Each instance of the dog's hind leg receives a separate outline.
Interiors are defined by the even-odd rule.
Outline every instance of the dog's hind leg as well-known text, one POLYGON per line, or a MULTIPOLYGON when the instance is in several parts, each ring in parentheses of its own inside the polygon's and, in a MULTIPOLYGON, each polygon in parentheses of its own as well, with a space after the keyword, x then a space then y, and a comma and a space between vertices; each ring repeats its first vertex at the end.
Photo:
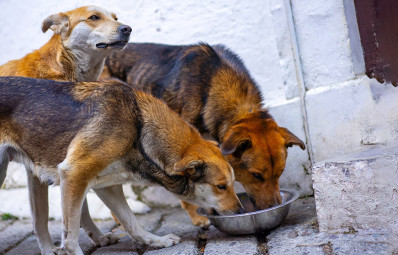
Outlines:
POLYGON ((0 148, 0 188, 1 188, 3 184, 6 177, 7 169, 10 159, 8 152, 8 147, 4 145, 1 145, 0 148))
POLYGON ((94 190, 100 198, 116 216, 118 219, 128 232, 131 237, 136 240, 144 243, 151 246, 160 248, 165 247, 169 247, 180 242, 180 238, 172 234, 170 234, 163 236, 158 236, 151 233, 145 230, 139 223, 131 210, 128 205, 123 193, 123 190, 121 185, 112 186, 103 188, 95 189, 94 190))
POLYGON ((37 178, 27 166, 27 173, 29 193, 30 202, 33 224, 34 233, 35 233, 41 250, 41 254, 54 254, 53 250, 55 247, 50 236, 48 228, 48 217, 49 213, 48 204, 48 188, 47 184, 41 182, 38 177, 37 178))
POLYGON ((111 233, 103 234, 102 233, 94 223, 89 213, 89 211, 87 203, 87 199, 85 199, 83 203, 81 217, 81 226, 85 231, 87 234, 95 244, 97 246, 105 246, 117 243, 119 239, 119 237, 115 234, 111 233))

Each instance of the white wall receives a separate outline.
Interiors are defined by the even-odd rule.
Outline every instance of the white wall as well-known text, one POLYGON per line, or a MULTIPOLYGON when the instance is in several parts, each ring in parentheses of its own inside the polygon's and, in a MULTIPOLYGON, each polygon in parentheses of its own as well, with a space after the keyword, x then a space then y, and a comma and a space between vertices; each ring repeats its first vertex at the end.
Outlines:
POLYGON ((291 0, 295 27, 303 73, 305 87, 307 91, 305 96, 307 119, 309 130, 309 137, 312 147, 312 158, 315 162, 347 154, 370 144, 392 144, 398 142, 398 115, 396 111, 398 107, 398 90, 390 84, 380 84, 375 80, 371 80, 364 75, 363 64, 354 53, 360 51, 357 47, 361 47, 355 36, 357 27, 346 23, 355 19, 355 11, 350 9, 352 2, 348 0, 291 0))
POLYGON ((278 63, 279 59, 276 45, 272 18, 268 1, 259 0, 251 1, 228 0, 180 1, 155 0, 151 1, 138 0, 132 1, 114 0, 81 1, 75 0, 61 1, 57 0, 23 1, 0 0, 0 31, 2 54, 0 54, 0 64, 21 57, 44 44, 51 37, 51 30, 44 35, 41 31, 41 23, 48 15, 86 5, 92 4, 102 6, 116 13, 120 21, 131 26, 133 30, 130 42, 154 42, 172 44, 183 44, 196 43, 201 41, 213 44, 224 43, 241 56, 254 78, 261 85, 266 103, 271 104, 284 99, 284 89, 281 74, 278 63))

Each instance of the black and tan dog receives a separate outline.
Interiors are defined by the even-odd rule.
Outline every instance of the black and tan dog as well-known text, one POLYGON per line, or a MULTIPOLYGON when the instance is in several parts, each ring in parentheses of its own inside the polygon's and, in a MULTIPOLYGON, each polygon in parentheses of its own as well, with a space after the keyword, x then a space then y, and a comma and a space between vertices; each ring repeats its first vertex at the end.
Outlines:
POLYGON ((179 242, 180 238, 171 234, 161 237, 149 233, 139 226, 124 197, 120 184, 128 181, 161 185, 176 195, 180 199, 217 212, 222 215, 236 213, 243 208, 233 190, 234 175, 233 169, 223 157, 219 148, 212 142, 204 140, 196 129, 187 124, 161 101, 142 92, 136 91, 118 81, 70 83, 19 77, 0 77, 0 167, 1 185, 9 161, 12 160, 23 164, 44 182, 50 182, 61 185, 63 221, 62 251, 72 254, 83 254, 78 244, 78 236, 80 224, 80 212, 87 191, 92 188, 116 216, 133 238, 155 247, 167 247, 179 242))
MULTIPOLYGON (((266 109, 263 108, 261 92, 238 56, 221 45, 211 46, 204 44, 185 46, 175 46, 155 44, 140 44, 130 43, 123 52, 115 52, 107 59, 102 77, 113 76, 125 81, 134 88, 148 92, 165 101, 170 108, 180 114, 182 118, 195 126, 203 133, 210 133, 221 145, 222 153, 226 155, 235 172, 236 180, 241 182, 256 206, 263 209, 280 203, 281 199, 279 191, 279 178, 284 170, 287 154, 287 148, 297 144, 304 151, 305 144, 287 129, 278 126, 266 109)), ((183 202, 194 224, 199 225, 208 224, 208 220, 195 214, 196 207, 183 202)))
MULTIPOLYGON (((102 71, 106 57, 113 51, 118 51, 125 47, 130 37, 131 28, 117 21, 116 15, 112 12, 97 6, 84 6, 66 12, 62 12, 48 16, 42 23, 42 31, 52 30, 54 34, 48 42, 38 49, 20 59, 10 61, 0 67, 0 76, 19 76, 35 78, 50 79, 60 81, 93 81, 97 80, 102 71)), ((48 187, 29 171, 27 171, 29 192, 34 231, 37 237, 42 254, 51 254, 54 247, 47 227, 48 215, 48 187)), ((118 240, 117 235, 110 233, 102 234, 92 221, 89 215, 87 204, 85 201, 82 213, 82 226, 96 245, 102 246, 114 243, 118 240)))

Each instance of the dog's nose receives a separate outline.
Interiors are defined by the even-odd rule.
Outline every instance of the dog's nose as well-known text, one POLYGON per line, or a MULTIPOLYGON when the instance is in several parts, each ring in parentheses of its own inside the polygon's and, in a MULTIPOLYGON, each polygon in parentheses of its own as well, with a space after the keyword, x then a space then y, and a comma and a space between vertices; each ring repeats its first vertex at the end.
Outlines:
POLYGON ((120 26, 119 27, 119 31, 125 35, 127 35, 127 36, 131 34, 132 30, 132 28, 130 26, 126 25, 122 25, 120 26))

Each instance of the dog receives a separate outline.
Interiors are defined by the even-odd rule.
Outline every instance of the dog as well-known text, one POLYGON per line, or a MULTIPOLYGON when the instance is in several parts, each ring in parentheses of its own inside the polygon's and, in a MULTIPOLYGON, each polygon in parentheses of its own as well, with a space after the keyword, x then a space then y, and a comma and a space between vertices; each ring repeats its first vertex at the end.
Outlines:
MULTIPOLYGON (((103 74, 100 78, 115 77, 127 82, 132 87, 150 93, 161 99, 185 120, 199 129, 202 134, 208 133, 220 143, 222 152, 228 159, 235 172, 236 180, 242 184, 255 205, 260 209, 268 208, 281 203, 281 198, 279 190, 279 179, 284 169, 287 156, 287 148, 297 144, 303 151, 306 144, 286 128, 279 127, 267 110, 263 108, 261 92, 240 58, 234 53, 222 45, 211 46, 203 43, 194 45, 179 46, 145 43, 129 43, 123 52, 114 52, 106 61, 103 74)), ((202 226, 210 224, 207 219, 196 214, 197 207, 183 202, 182 205, 191 217, 193 224, 202 226)))
MULTIPOLYGON (((102 71, 106 57, 112 52, 122 50, 128 42, 132 28, 117 21, 115 14, 97 6, 85 6, 63 13, 51 15, 42 22, 42 31, 53 30, 54 34, 50 40, 39 49, 18 60, 14 60, 0 66, 0 76, 18 76, 48 79, 60 81, 93 81, 97 80, 102 71)), ((34 231, 38 240, 42 254, 52 254, 54 245, 49 234, 47 225, 48 217, 48 187, 28 170, 28 183, 34 231)), ((84 202, 82 220, 81 224, 95 244, 102 246, 117 242, 118 237, 111 233, 103 235, 90 218, 86 202, 84 202)))
POLYGON ((124 25, 117 21, 116 15, 100 7, 94 6, 81 7, 64 13, 52 14, 44 20, 42 24, 42 31, 45 32, 49 29, 54 30, 54 35, 45 45, 22 58, 22 59, 10 61, 0 67, 0 76, 18 76, 49 79, 61 81, 94 81, 98 79, 102 71, 106 57, 113 51, 123 49, 126 45, 128 41, 132 30, 130 26, 124 25))
POLYGON ((176 195, 179 199, 205 208, 210 212, 214 211, 222 216, 242 212, 243 208, 234 191, 234 172, 215 143, 204 139, 196 129, 186 123, 160 100, 143 92, 135 91, 123 83, 113 80, 102 82, 83 82, 71 83, 19 77, 0 77, 0 169, 2 177, 10 160, 21 163, 44 183, 50 182, 61 186, 63 221, 62 250, 54 250, 57 254, 63 251, 69 254, 83 254, 78 244, 78 236, 80 224, 80 212, 87 192, 91 187, 103 201, 114 213, 133 239, 155 247, 168 247, 179 242, 180 238, 171 234, 161 237, 145 231, 137 222, 125 199, 120 185, 128 181, 162 186, 176 195))

